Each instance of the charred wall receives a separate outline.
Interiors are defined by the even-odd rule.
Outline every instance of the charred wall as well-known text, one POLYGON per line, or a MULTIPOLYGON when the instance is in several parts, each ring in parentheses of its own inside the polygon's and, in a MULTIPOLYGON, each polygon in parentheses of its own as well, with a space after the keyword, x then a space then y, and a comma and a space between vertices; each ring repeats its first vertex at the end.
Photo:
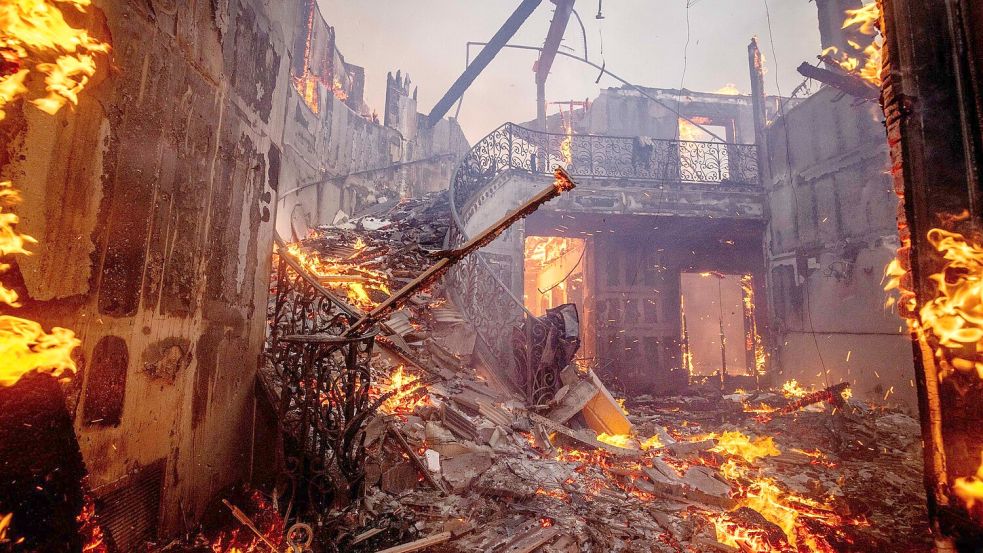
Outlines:
POLYGON ((767 130, 771 182, 766 184, 770 216, 766 247, 769 267, 769 288, 778 348, 777 359, 785 377, 816 385, 825 384, 824 364, 832 382, 850 380, 858 397, 901 402, 914 409, 915 393, 907 332, 901 318, 885 305, 882 276, 898 245, 896 226, 897 202, 888 173, 889 163, 879 110, 875 104, 857 104, 826 87, 773 122, 767 130))
POLYGON ((23 231, 39 240, 34 256, 19 258, 14 280, 28 298, 24 310, 47 325, 73 328, 82 340, 78 406, 74 423, 96 495, 135 475, 165 463, 159 519, 161 532, 174 532, 199 516, 210 497, 226 484, 249 475, 254 395, 252 386, 264 333, 266 289, 281 145, 280 141, 289 54, 282 31, 292 25, 277 20, 259 1, 231 0, 179 8, 172 2, 98 2, 93 25, 113 46, 112 57, 80 99, 78 107, 51 117, 24 103, 2 127, 6 139, 0 173, 22 184, 25 200, 20 209, 23 231))
POLYGON ((256 413, 255 375, 264 339, 271 250, 277 216, 300 214, 307 223, 329 222, 336 212, 400 194, 403 188, 447 186, 454 163, 447 154, 468 149, 459 127, 447 120, 407 138, 375 121, 362 102, 364 70, 345 61, 334 42, 334 33, 311 0, 292 0, 274 5, 256 0, 223 0, 186 5, 172 0, 141 2, 97 0, 86 26, 113 47, 75 107, 50 117, 28 103, 14 105, 0 127, 0 180, 14 180, 23 191, 20 231, 39 239, 32 256, 22 256, 6 277, 25 301, 21 313, 45 324, 75 329, 83 344, 78 353, 81 369, 73 384, 74 424, 93 486, 110 513, 129 515, 109 502, 141 502, 141 528, 170 535, 197 521, 217 491, 238 480, 251 478, 252 466, 269 467, 270 444, 254 444, 256 413), (297 193, 304 185, 362 171, 351 185, 326 182, 297 193), (394 161, 433 159, 400 172, 389 171, 394 161))

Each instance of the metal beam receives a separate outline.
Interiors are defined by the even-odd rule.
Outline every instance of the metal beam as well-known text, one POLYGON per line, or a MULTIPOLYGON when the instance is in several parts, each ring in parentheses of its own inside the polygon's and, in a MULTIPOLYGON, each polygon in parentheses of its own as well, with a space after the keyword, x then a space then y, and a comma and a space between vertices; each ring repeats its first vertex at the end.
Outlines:
POLYGON ((545 83, 566 29, 573 9, 574 0, 553 0, 557 6, 542 50, 536 68, 536 75, 537 83, 545 83))
POLYGON ((540 131, 546 131, 546 109, 545 86, 547 79, 573 10, 574 0, 551 0, 557 5, 543 47, 540 51, 540 56, 536 64, 537 106, 537 120, 540 131))
POLYGON ((517 8, 476 57, 473 63, 469 65, 432 109, 428 117, 428 125, 433 126, 447 113, 450 108, 463 94, 477 77, 514 35, 533 11, 541 4, 542 0, 523 0, 517 8))

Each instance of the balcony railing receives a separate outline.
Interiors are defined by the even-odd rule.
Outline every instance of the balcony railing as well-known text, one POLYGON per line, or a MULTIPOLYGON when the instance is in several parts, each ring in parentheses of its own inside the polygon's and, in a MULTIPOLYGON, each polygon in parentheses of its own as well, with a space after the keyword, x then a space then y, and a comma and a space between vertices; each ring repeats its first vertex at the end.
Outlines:
MULTIPOLYGON (((542 132, 506 123, 475 144, 459 165, 450 184, 450 202, 453 221, 452 246, 468 240, 466 220, 486 201, 494 201, 493 195, 482 193, 495 178, 509 171, 548 174, 558 165, 563 165, 572 176, 582 178, 581 187, 590 187, 590 180, 605 179, 628 181, 628 186, 642 188, 673 184, 698 184, 716 186, 760 186, 756 145, 591 135, 571 135, 542 132)), ((528 312, 481 253, 468 257, 448 274, 448 289, 454 301, 476 328, 479 354, 505 376, 515 377, 511 342, 512 330, 528 312)))

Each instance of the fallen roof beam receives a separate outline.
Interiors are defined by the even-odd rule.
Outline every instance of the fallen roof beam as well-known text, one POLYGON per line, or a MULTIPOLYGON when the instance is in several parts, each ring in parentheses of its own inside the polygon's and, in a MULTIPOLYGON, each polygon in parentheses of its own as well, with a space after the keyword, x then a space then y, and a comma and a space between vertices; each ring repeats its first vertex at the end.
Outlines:
POLYGON ((428 117, 428 124, 432 127, 443 118, 450 108, 463 94, 477 77, 502 49, 536 8, 541 4, 542 0, 523 0, 517 8, 476 57, 473 63, 469 65, 432 109, 428 117))

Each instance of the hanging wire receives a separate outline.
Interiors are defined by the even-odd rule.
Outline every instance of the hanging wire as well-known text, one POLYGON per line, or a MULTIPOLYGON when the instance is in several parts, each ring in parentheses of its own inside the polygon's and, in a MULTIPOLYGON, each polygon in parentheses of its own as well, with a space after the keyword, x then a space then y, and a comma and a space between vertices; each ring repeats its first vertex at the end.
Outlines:
MULTIPOLYGON (((792 182, 792 173, 790 139, 788 126, 789 122, 786 116, 786 104, 783 100, 777 69, 775 75, 775 83, 778 94, 779 110, 780 115, 783 119, 783 126, 785 137, 787 176, 789 186, 792 192, 793 200, 793 207, 797 217, 798 211, 798 199, 796 187, 792 182)), ((809 332, 812 337, 823 372, 825 382, 827 387, 831 386, 828 367, 825 363, 813 321, 812 314, 812 303, 808 280, 805 284, 806 313, 809 326, 809 332)), ((776 68, 779 66, 773 32, 770 10, 768 0, 763 0, 764 4, 772 54, 776 68)))

